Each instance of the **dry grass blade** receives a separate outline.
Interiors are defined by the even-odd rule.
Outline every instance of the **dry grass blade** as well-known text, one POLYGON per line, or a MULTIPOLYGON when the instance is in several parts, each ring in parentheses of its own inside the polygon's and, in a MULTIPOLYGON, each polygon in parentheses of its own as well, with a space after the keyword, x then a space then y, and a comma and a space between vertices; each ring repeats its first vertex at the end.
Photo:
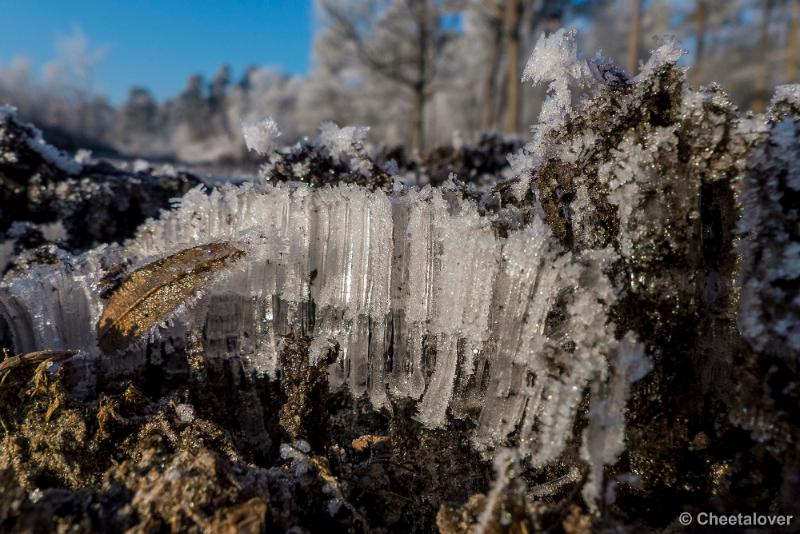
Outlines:
POLYGON ((164 320, 182 304, 194 296, 210 282, 223 268, 242 256, 244 252, 227 243, 212 243, 180 251, 135 270, 125 278, 109 299, 98 323, 98 343, 103 352, 112 352, 125 349, 136 339, 147 333, 164 320))
POLYGON ((36 365, 46 361, 63 361, 74 355, 75 351, 51 350, 43 350, 10 357, 0 362, 0 372, 19 367, 36 365))

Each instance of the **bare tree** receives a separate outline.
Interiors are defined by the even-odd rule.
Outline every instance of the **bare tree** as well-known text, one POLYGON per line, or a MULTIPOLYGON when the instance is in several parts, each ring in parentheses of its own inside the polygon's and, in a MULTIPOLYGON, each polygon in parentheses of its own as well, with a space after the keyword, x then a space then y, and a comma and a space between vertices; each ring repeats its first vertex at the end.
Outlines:
POLYGON ((490 38, 487 44, 488 50, 481 83, 480 95, 479 128, 484 131, 492 129, 496 123, 495 119, 496 81, 502 57, 502 48, 504 29, 503 25, 505 13, 504 6, 504 0, 483 0, 476 2, 471 2, 466 5, 477 12, 490 32, 490 38))
POLYGON ((443 26, 441 20, 446 8, 445 2, 434 0, 321 0, 320 5, 333 30, 347 45, 351 46, 357 60, 363 68, 386 79, 403 88, 409 93, 412 107, 411 132, 412 146, 421 154, 425 148, 425 120, 426 104, 437 89, 440 56, 448 37, 448 33, 443 26))
POLYGON ((507 69, 507 87, 505 129, 507 133, 517 133, 520 128, 521 90, 520 42, 520 25, 522 17, 522 4, 520 0, 506 0, 504 18, 505 42, 507 69))

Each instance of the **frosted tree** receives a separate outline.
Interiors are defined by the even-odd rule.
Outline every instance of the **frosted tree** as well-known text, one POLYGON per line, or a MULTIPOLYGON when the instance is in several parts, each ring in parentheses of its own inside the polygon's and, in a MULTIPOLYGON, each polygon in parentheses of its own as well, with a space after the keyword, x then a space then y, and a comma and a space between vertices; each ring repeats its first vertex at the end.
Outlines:
MULTIPOLYGON (((502 18, 503 12, 502 3, 493 1, 486 2, 470 2, 467 7, 465 17, 472 24, 465 32, 465 37, 469 37, 481 43, 483 64, 480 69, 483 73, 480 80, 479 128, 484 131, 489 131, 496 126, 498 112, 496 95, 500 92, 497 81, 503 53, 502 46, 503 33, 502 18)), ((468 53, 475 54, 476 50, 469 50, 468 53)))
POLYGON ((169 149, 163 145, 165 138, 158 104, 148 89, 140 87, 134 87, 129 92, 127 99, 119 108, 114 136, 115 143, 134 153, 142 155, 158 155, 160 150, 169 149))
POLYGON ((222 65, 214 76, 214 77, 211 83, 209 96, 212 109, 216 109, 223 105, 230 84, 231 72, 230 66, 226 65, 222 65))
POLYGON ((46 63, 41 77, 32 71, 30 61, 24 57, 15 58, 8 67, 0 67, 0 105, 8 104, 17 107, 22 115, 48 129, 55 129, 73 139, 65 139, 66 143, 87 145, 109 140, 114 112, 106 98, 95 93, 93 74, 96 67, 104 61, 107 55, 106 47, 93 45, 80 27, 76 25, 70 34, 57 36, 55 57, 46 63))
POLYGON ((439 75, 441 67, 441 53, 447 41, 449 33, 442 24, 442 18, 445 13, 445 3, 437 0, 320 0, 320 6, 328 25, 327 30, 339 40, 341 46, 349 49, 362 70, 378 76, 397 86, 408 95, 412 111, 411 115, 410 136, 412 146, 420 153, 426 148, 425 129, 426 106, 442 81, 439 75))

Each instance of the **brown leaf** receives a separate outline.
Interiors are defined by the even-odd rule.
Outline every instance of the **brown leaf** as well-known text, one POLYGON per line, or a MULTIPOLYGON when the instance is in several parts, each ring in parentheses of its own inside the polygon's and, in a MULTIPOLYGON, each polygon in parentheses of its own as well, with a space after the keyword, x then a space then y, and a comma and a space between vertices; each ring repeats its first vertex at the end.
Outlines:
POLYGON ((106 353, 125 349, 135 340, 153 329, 180 306, 209 284, 223 268, 244 255, 242 251, 225 242, 208 244, 183 250, 137 269, 128 275, 110 297, 98 322, 98 345, 106 353))

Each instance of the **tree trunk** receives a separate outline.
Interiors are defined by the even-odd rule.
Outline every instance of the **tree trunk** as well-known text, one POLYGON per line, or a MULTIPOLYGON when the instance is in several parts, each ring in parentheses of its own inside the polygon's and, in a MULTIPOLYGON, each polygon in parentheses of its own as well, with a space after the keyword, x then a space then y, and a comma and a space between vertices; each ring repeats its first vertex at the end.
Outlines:
POLYGON ((495 125, 495 82, 501 55, 500 51, 502 43, 502 29, 501 22, 495 19, 491 19, 492 40, 485 68, 481 92, 480 115, 480 119, 479 123, 481 131, 487 131, 493 129, 495 125))
POLYGON ((519 129, 521 102, 520 87, 521 83, 520 66, 520 27, 522 7, 520 0, 507 0, 504 21, 506 36, 507 82, 507 95, 505 125, 506 133, 517 133, 519 129))
POLYGON ((627 69, 631 75, 635 74, 638 68, 639 52, 641 44, 641 28, 642 6, 642 0, 631 0, 630 4, 631 8, 628 42, 628 48, 627 69))
POLYGON ((431 24, 428 0, 417 0, 415 14, 418 27, 418 38, 416 84, 412 87, 413 93, 412 139, 414 148, 418 156, 422 158, 425 148, 425 107, 430 76, 428 58, 431 35, 431 24))
POLYGON ((419 88, 414 90, 413 99, 412 135, 412 141, 413 147, 419 157, 422 157, 425 149, 425 126, 424 121, 426 97, 424 90, 419 88))
POLYGON ((702 79, 702 69, 705 52, 706 35, 708 16, 708 6, 706 0, 697 0, 697 6, 694 15, 696 30, 696 41, 694 58, 694 62, 691 72, 691 80, 693 85, 698 85, 702 79))
POLYGON ((793 0, 791 18, 787 39, 786 58, 786 76, 785 83, 796 83, 798 80, 797 71, 798 73, 798 47, 800 43, 798 43, 798 34, 800 31, 800 0, 793 0))
POLYGON ((760 40, 758 58, 760 62, 755 83, 755 94, 752 108, 754 112, 760 113, 766 110, 767 92, 769 73, 769 63, 768 59, 769 47, 769 21, 773 5, 773 0, 763 0, 763 8, 760 32, 760 40))

